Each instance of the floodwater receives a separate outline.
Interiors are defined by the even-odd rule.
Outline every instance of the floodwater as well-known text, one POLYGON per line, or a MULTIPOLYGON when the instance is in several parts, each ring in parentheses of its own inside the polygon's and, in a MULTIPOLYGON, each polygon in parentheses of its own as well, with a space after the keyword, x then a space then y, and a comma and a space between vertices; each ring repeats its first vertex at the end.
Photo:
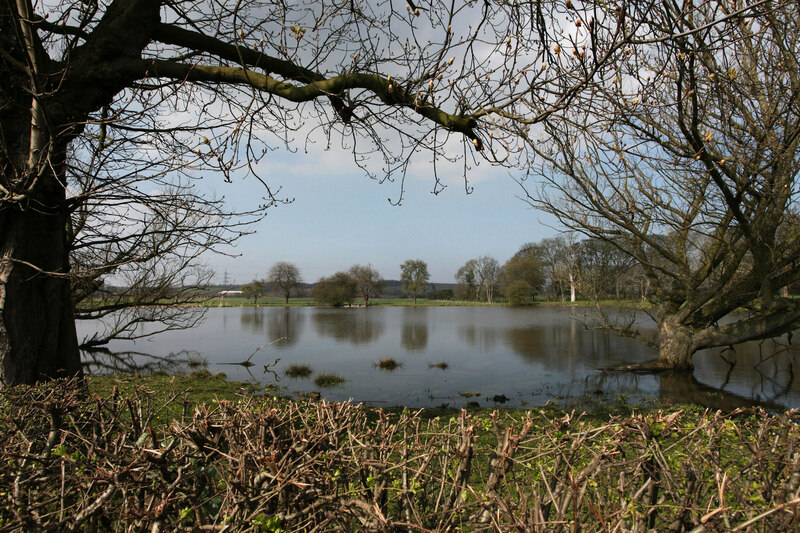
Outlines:
MULTIPOLYGON (((114 341, 108 347, 111 353, 83 354, 89 372, 189 373, 199 366, 215 373, 224 372, 230 380, 276 383, 292 394, 317 392, 330 401, 352 400, 373 405, 439 406, 462 407, 473 401, 482 406, 524 407, 556 402, 562 405, 587 406, 612 402, 639 403, 658 398, 667 402, 691 401, 714 408, 728 408, 758 404, 774 410, 800 407, 800 387, 793 368, 800 352, 779 342, 749 343, 732 351, 709 350, 695 354, 695 375, 677 374, 643 375, 603 371, 608 367, 652 360, 655 354, 638 341, 594 330, 567 308, 541 307, 519 308, 477 307, 382 307, 360 308, 275 307, 210 308, 203 323, 194 329, 164 333, 137 341, 114 341), (332 372, 347 379, 342 385, 326 388, 315 385, 314 376, 332 372), (314 371, 310 378, 285 377, 284 370, 291 364, 308 364, 314 371), (393 371, 378 368, 378 361, 391 357, 401 364, 393 371), (249 359, 253 366, 236 365, 249 359), (445 362, 446 368, 432 366, 445 362)), ((79 339, 99 327, 97 323, 81 322, 78 328, 79 339)))

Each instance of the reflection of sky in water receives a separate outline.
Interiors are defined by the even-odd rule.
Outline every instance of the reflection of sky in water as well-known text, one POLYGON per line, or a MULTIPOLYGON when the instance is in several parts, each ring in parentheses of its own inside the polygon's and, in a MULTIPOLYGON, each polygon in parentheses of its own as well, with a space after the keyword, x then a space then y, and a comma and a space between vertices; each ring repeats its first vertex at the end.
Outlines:
MULTIPOLYGON (((321 391, 326 399, 363 401, 378 404, 403 404, 411 406, 461 405, 476 400, 481 406, 494 405, 490 398, 503 394, 511 400, 505 406, 540 405, 554 399, 561 401, 587 400, 593 404, 624 400, 634 402, 653 397, 676 401, 692 400, 718 407, 742 404, 744 399, 771 400, 785 407, 800 406, 800 387, 794 377, 791 354, 772 343, 751 343, 732 352, 709 351, 695 355, 695 379, 665 374, 661 376, 606 373, 601 368, 653 359, 654 354, 637 341, 594 331, 570 316, 569 310, 549 307, 518 309, 495 307, 381 307, 365 309, 251 307, 210 309, 204 323, 195 329, 168 333, 135 342, 114 342, 108 347, 115 352, 128 352, 120 362, 107 359, 91 368, 124 371, 141 363, 151 369, 185 372, 187 359, 208 361, 211 372, 225 372, 230 379, 275 381, 262 367, 280 357, 276 370, 282 376, 279 384, 294 392, 321 391), (309 379, 283 378, 283 370, 291 364, 309 364, 316 374, 335 372, 348 380, 344 386, 322 390, 309 379), (403 366, 390 372, 376 368, 376 363, 387 356, 396 359, 403 366), (254 355, 252 369, 229 364, 245 360, 256 348, 277 340, 254 355), (430 366, 442 361, 449 366, 444 370, 430 366), (477 395, 467 399, 462 393, 477 395), (178 354, 164 360, 161 356, 178 354)), ((79 323, 79 336, 90 334, 91 324, 79 323)))

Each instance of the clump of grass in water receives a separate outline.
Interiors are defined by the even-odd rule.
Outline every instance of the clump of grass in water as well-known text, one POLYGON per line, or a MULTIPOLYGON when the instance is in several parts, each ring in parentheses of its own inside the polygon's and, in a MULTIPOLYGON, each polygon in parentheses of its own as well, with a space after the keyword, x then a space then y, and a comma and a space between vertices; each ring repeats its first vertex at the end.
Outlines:
POLYGON ((301 364, 293 364, 286 368, 284 372, 286 376, 294 378, 304 378, 308 377, 313 373, 312 369, 309 365, 301 364))
POLYGON ((392 358, 384 358, 379 361, 377 366, 381 369, 386 370, 390 370, 388 371, 394 370, 402 365, 392 358))
POLYGON ((189 356, 187 363, 188 367, 193 370, 204 368, 208 367, 208 362, 205 358, 193 356, 189 356))
POLYGON ((429 368, 438 368, 442 370, 444 370, 448 368, 449 367, 448 363, 444 362, 440 362, 438 363, 432 363, 428 364, 429 368))
POLYGON ((338 375, 334 374, 319 374, 314 380, 315 384, 320 387, 332 387, 344 383, 346 379, 338 375))

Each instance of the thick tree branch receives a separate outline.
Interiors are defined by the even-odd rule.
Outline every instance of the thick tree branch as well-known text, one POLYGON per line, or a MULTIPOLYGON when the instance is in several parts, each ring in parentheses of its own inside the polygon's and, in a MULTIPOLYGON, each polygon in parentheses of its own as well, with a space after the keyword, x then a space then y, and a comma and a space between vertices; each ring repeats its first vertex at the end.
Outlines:
POLYGON ((135 60, 127 63, 122 68, 130 72, 137 72, 143 77, 163 77, 185 81, 243 85, 297 103, 308 102, 318 98, 340 93, 353 89, 366 89, 378 96, 384 104, 410 108, 422 116, 451 131, 462 133, 476 143, 476 147, 480 150, 482 146, 474 131, 478 121, 472 116, 449 114, 431 105, 418 101, 416 97, 388 79, 373 74, 349 73, 315 81, 299 86, 277 80, 271 76, 238 67, 195 65, 159 60, 135 60))

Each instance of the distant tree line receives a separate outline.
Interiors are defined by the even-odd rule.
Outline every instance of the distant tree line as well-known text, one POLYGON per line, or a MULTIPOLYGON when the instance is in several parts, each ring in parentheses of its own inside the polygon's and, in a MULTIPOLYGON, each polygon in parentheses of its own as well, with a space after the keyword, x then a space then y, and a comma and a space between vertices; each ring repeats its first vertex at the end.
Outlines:
MULTIPOLYGON (((287 304, 291 296, 310 296, 320 304, 336 306, 353 305, 357 300, 366 307, 375 297, 392 296, 429 299, 497 303, 504 303, 514 306, 530 305, 538 299, 553 302, 647 300, 651 293, 651 279, 637 262, 614 246, 612 241, 593 238, 578 239, 575 232, 524 244, 514 255, 503 264, 493 257, 485 255, 470 259, 455 273, 455 285, 438 289, 430 280, 427 263, 420 259, 409 259, 401 265, 401 280, 387 282, 373 266, 355 264, 350 269, 322 278, 310 285, 304 284, 298 267, 291 263, 279 262, 272 266, 265 279, 253 281, 240 287, 244 295, 256 303, 261 296, 272 294, 282 296, 287 304)), ((790 286, 783 289, 788 293, 790 286)))

